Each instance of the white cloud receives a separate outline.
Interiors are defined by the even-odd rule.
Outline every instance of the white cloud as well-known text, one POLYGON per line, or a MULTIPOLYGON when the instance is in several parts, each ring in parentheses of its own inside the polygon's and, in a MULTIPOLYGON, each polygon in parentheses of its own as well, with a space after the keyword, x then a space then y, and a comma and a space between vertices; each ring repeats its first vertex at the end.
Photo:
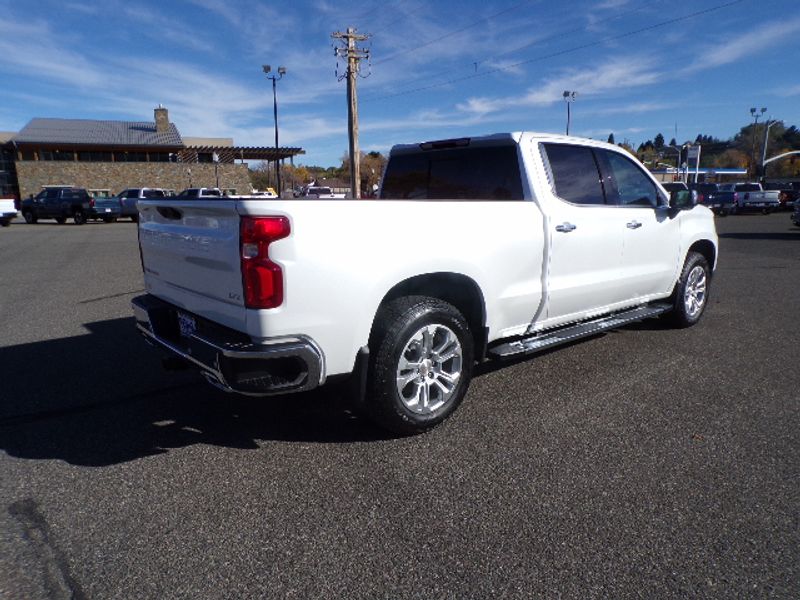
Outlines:
POLYGON ((697 54, 698 58, 688 67, 689 72, 713 68, 737 62, 742 59, 751 59, 760 52, 768 48, 780 45, 782 41, 800 32, 800 18, 786 20, 767 23, 750 32, 729 34, 726 41, 714 45, 714 46, 699 50, 697 54))
POLYGON ((7 70, 20 74, 55 80, 61 83, 83 88, 100 86, 103 82, 103 76, 92 64, 81 55, 65 46, 58 45, 54 40, 62 40, 68 43, 64 36, 56 33, 47 23, 41 21, 25 22, 15 21, 10 18, 6 18, 0 22, 0 56, 4 57, 0 63, 0 71, 7 70))
POLYGON ((465 102, 457 104, 456 109, 466 114, 484 115, 517 107, 545 106, 562 101, 563 90, 578 91, 578 101, 582 96, 608 94, 618 96, 627 89, 653 84, 659 80, 659 74, 655 69, 654 61, 642 58, 635 59, 622 57, 610 60, 605 64, 593 68, 564 70, 560 75, 547 79, 542 83, 529 88, 526 93, 496 98, 479 97, 469 99, 465 102))

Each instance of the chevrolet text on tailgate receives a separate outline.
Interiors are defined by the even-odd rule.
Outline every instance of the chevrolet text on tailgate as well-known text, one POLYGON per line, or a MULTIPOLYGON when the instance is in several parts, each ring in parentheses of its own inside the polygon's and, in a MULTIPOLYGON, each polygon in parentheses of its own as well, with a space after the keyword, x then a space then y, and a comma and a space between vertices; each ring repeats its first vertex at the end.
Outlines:
POLYGON ((132 300, 138 328, 149 342, 167 351, 170 363, 192 363, 213 384, 227 391, 259 396, 307 390, 348 376, 358 403, 379 425, 400 433, 422 432, 441 422, 455 410, 467 391, 476 362, 530 354, 651 316, 675 327, 697 324, 708 302, 709 285, 717 259, 717 237, 711 210, 695 205, 690 191, 666 192, 636 160, 616 146, 590 140, 546 134, 512 133, 393 147, 376 200, 287 200, 239 197, 208 200, 140 199, 139 235, 146 294, 132 300))

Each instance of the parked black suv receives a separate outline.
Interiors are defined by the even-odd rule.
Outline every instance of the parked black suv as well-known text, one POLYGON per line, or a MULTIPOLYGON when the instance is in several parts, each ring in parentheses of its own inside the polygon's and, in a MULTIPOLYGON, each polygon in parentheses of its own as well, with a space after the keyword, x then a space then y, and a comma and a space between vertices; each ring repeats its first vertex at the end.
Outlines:
POLYGON ((62 225, 70 216, 76 224, 84 224, 90 218, 96 218, 92 199, 84 188, 65 187, 47 187, 34 197, 22 200, 21 211, 26 222, 30 224, 36 223, 40 218, 52 218, 62 225))

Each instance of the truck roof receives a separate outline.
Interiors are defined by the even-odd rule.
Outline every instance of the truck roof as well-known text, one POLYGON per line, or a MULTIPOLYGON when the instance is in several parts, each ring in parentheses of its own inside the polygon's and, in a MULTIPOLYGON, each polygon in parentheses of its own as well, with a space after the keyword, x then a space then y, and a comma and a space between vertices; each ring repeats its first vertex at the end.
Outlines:
POLYGON ((593 139, 543 132, 516 131, 516 132, 497 133, 478 136, 469 136, 448 139, 427 141, 413 144, 397 144, 391 148, 391 154, 399 154, 429 150, 443 149, 447 148, 501 145, 512 143, 520 144, 524 139, 535 141, 549 141, 565 143, 574 143, 582 145, 589 145, 614 149, 618 151, 623 150, 616 145, 593 139))

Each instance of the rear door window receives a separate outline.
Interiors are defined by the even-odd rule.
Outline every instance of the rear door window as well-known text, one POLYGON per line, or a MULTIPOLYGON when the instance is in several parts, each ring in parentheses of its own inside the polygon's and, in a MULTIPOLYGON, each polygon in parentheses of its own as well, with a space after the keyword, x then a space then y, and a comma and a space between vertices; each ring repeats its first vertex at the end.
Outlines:
POLYGON ((385 199, 484 200, 523 200, 523 191, 516 144, 501 146, 485 146, 427 150, 418 153, 398 154, 391 157, 384 177, 380 198, 385 199))
POLYGON ((580 205, 601 205, 606 204, 598 167, 591 148, 564 144, 545 143, 544 146, 549 164, 556 195, 568 202, 580 205))

